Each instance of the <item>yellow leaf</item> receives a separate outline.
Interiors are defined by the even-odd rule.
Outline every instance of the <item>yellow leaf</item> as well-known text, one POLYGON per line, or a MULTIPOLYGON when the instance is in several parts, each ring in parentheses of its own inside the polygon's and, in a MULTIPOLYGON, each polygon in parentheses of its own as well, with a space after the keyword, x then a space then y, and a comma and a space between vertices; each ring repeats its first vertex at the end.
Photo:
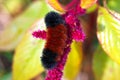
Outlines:
POLYGON ((107 56, 106 54, 100 46, 99 46, 95 52, 93 58, 93 69, 95 76, 95 80, 120 80, 120 75, 119 77, 120 71, 120 65, 112 60, 113 59, 109 58, 108 54, 107 56))
POLYGON ((76 78, 80 71, 83 54, 82 56, 82 44, 80 42, 76 42, 74 40, 71 46, 71 50, 68 56, 67 62, 65 68, 64 73, 64 77, 68 79, 66 80, 75 80, 75 78, 76 78))
POLYGON ((16 49, 13 61, 13 80, 29 80, 33 78, 39 74, 44 71, 44 69, 41 64, 40 57, 41 54, 44 46, 45 42, 44 40, 37 39, 32 36, 32 32, 38 29, 38 28, 40 29, 44 29, 45 28, 44 21, 43 19, 40 21, 27 31, 26 36, 25 34, 22 40, 16 49), (40 27, 41 25, 41 28, 40 27))
POLYGON ((98 1, 96 0, 81 0, 81 2, 80 6, 85 9, 89 8, 90 7, 96 3, 98 1))
MULTIPOLYGON (((120 21, 115 18, 110 14, 108 12, 105 8, 99 7, 99 10, 97 22, 98 26, 97 24, 97 36, 102 46, 102 47, 109 56, 114 60, 120 64, 120 21)), ((119 13, 117 16, 118 17, 120 17, 119 13)), ((115 12, 114 15, 116 14, 115 12)))
POLYGON ((58 2, 57 0, 47 0, 48 3, 55 9, 61 12, 64 12, 64 10, 58 2))

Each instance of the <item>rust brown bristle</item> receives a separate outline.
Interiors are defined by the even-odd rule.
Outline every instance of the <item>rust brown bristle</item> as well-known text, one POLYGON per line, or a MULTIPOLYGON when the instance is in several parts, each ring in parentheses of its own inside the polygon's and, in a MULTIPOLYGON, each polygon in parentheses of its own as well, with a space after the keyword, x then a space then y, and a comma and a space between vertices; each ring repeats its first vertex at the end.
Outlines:
POLYGON ((66 43, 67 35, 66 36, 67 32, 66 27, 62 24, 61 24, 57 25, 57 26, 53 28, 51 27, 47 28, 47 41, 45 47, 45 48, 49 49, 58 54, 58 56, 61 56, 63 53, 66 43))

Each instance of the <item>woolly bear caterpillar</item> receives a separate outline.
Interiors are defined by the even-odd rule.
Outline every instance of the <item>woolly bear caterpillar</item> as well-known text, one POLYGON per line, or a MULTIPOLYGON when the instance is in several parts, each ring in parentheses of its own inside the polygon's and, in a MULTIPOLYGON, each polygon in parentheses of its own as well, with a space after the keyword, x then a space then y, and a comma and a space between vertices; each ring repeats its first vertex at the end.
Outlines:
POLYGON ((54 68, 57 64, 58 61, 60 61, 62 55, 65 47, 66 46, 67 32, 67 28, 66 28, 64 19, 59 14, 55 12, 50 12, 46 15, 45 19, 45 23, 47 27, 47 36, 45 45, 43 51, 41 59, 43 65, 46 69, 50 69, 54 68))

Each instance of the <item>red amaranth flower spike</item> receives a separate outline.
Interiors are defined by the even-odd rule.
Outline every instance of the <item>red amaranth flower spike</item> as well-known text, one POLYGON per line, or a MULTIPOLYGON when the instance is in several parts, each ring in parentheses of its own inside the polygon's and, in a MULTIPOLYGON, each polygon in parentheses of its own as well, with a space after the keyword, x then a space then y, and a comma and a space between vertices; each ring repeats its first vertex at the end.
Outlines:
POLYGON ((39 30, 37 31, 35 31, 32 33, 33 37, 42 39, 46 39, 46 31, 42 30, 43 31, 39 30))
POLYGON ((76 30, 72 32, 72 38, 76 41, 84 41, 85 37, 85 34, 81 31, 76 30))
POLYGON ((76 9, 73 9, 67 12, 62 16, 65 17, 65 20, 68 25, 72 28, 72 38, 77 41, 83 41, 85 39, 85 35, 81 27, 80 20, 79 21, 78 16, 83 15, 84 14, 86 10, 81 8, 80 6, 77 6, 76 9))

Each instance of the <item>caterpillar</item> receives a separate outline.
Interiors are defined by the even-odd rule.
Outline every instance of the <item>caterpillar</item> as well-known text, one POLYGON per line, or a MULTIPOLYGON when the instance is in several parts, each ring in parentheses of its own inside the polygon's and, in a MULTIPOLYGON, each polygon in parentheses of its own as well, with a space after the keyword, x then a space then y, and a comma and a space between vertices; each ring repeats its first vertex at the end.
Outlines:
POLYGON ((45 16, 45 22, 47 29, 47 36, 46 41, 42 54, 41 60, 42 64, 44 67, 44 68, 48 69, 52 69, 53 68, 57 65, 58 61, 62 60, 61 59, 61 57, 63 54, 64 49, 66 45, 67 35, 67 28, 66 28, 64 19, 56 12, 52 12, 54 11, 50 12, 45 16))

